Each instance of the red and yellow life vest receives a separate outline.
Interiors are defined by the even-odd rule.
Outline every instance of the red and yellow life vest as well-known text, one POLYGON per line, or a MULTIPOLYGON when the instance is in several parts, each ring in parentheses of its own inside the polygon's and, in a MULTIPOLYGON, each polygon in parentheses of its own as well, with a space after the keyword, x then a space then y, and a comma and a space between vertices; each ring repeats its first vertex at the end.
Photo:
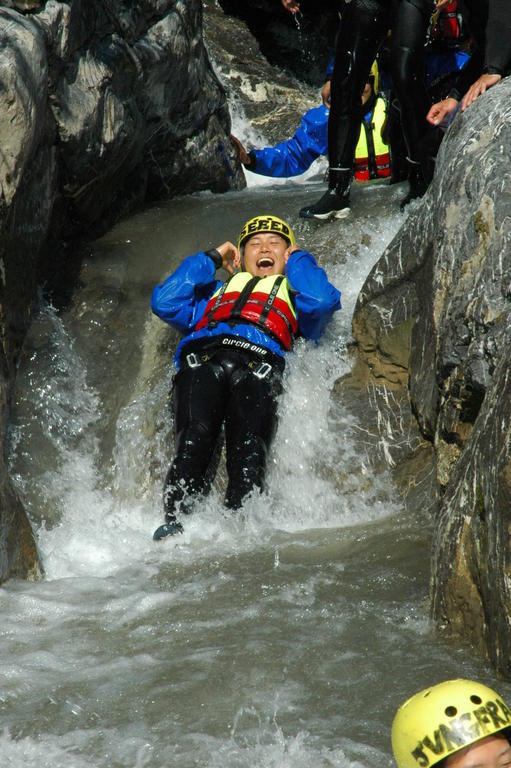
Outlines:
POLYGON ((232 326, 245 323, 255 325, 276 341, 287 351, 291 348, 293 337, 297 335, 298 327, 296 312, 291 299, 288 280, 282 275, 272 275, 261 278, 252 276, 249 272, 241 272, 234 275, 222 285, 209 301, 202 317, 195 328, 196 332, 206 327, 213 327, 222 321, 232 326))
POLYGON ((360 181, 366 181, 378 178, 384 178, 390 176, 390 160, 389 147, 382 141, 381 132, 386 117, 385 101, 379 96, 376 100, 370 124, 363 119, 355 154, 355 178, 360 181))

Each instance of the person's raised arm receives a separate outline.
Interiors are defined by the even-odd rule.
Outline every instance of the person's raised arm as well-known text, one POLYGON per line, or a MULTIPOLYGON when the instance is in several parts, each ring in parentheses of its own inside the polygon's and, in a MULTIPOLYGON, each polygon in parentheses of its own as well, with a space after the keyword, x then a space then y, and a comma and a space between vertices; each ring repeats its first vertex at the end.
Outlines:
POLYGON ((294 292, 299 329, 302 335, 307 339, 318 340, 335 311, 341 309, 340 291, 330 283, 325 272, 317 263, 312 255, 298 246, 289 247, 287 254, 286 272, 290 285, 294 292))
MULTIPOLYGON (((222 262, 220 266, 224 268, 228 273, 232 275, 235 269, 239 269, 241 266, 241 254, 237 247, 229 241, 227 241, 216 248, 216 252, 220 255, 222 262)), ((218 269, 218 262, 217 267, 218 269)))
POLYGON ((162 283, 154 288, 151 298, 151 308, 154 313, 181 333, 188 333, 193 329, 204 312, 208 300, 221 283, 214 278, 216 270, 223 267, 227 272, 232 273, 234 268, 240 265, 239 251, 233 243, 227 242, 214 249, 200 252, 184 259, 177 269, 162 283))

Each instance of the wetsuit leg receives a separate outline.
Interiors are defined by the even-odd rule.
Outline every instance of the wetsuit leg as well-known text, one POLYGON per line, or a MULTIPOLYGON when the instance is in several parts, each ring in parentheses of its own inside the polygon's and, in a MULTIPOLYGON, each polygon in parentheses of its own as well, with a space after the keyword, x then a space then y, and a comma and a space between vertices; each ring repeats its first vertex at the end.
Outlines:
POLYGON ((427 93, 425 82, 425 44, 432 6, 431 0, 393 0, 392 15, 391 60, 391 73, 393 86, 401 108, 401 122, 409 159, 417 163, 422 160, 421 141, 428 132, 430 127, 426 120, 426 115, 431 105, 431 101, 427 93))
POLYGON ((331 106, 328 124, 329 181, 327 192, 315 203, 304 207, 299 212, 300 217, 324 220, 334 217, 342 218, 349 213, 349 195, 352 178, 356 147, 361 128, 362 112, 361 99, 377 50, 387 31, 390 19, 390 0, 352 0, 344 9, 337 39, 334 68, 331 84, 331 106))
POLYGON ((267 378, 259 378, 248 368, 243 371, 239 369, 232 375, 232 387, 226 414, 226 460, 228 475, 228 483, 225 502, 227 507, 234 509, 241 507, 243 499, 254 488, 263 489, 264 484, 267 454, 277 426, 277 411, 278 397, 282 388, 280 371, 273 369, 267 378))
POLYGON ((208 361, 195 368, 185 367, 180 370, 174 379, 173 404, 175 417, 176 450, 175 457, 166 477, 164 488, 164 508, 167 520, 173 517, 176 505, 182 501, 180 511, 187 513, 194 496, 207 491, 208 469, 214 456, 224 416, 228 390, 228 381, 223 368, 212 361, 208 361))
POLYGON ((331 84, 331 107, 328 126, 328 140, 329 164, 331 169, 352 169, 362 119, 361 97, 379 46, 385 37, 390 21, 389 12, 390 4, 389 0, 354 0, 345 7, 342 17, 337 41, 333 74, 331 84))

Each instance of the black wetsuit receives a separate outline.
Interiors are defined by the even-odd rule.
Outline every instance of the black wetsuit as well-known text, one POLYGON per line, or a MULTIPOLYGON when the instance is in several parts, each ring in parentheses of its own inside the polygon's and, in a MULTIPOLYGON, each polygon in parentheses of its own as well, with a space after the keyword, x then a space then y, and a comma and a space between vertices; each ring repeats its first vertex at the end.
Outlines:
POLYGON ((432 0, 353 0, 345 6, 337 39, 334 69, 331 85, 331 106, 328 137, 329 153, 329 164, 331 169, 346 169, 351 168, 360 129, 359 115, 361 95, 377 52, 389 29, 392 29, 390 66, 393 86, 401 107, 402 125, 410 160, 419 161, 420 141, 429 128, 425 118, 431 104, 426 91, 424 73, 425 59, 424 46, 431 13, 434 7, 432 0))
POLYGON ((264 359, 253 353, 224 347, 219 339, 213 345, 211 341, 187 346, 183 352, 179 372, 175 375, 172 401, 175 417, 176 451, 175 458, 167 475, 164 490, 164 508, 169 520, 179 511, 189 513, 195 496, 208 493, 215 474, 219 458, 221 427, 225 423, 226 457, 228 480, 225 503, 231 509, 239 509, 245 496, 254 488, 263 489, 267 453, 277 425, 277 400, 282 388, 283 358, 267 352, 264 359))
POLYGON ((472 55, 460 74, 453 89, 449 95, 460 100, 474 82, 479 78, 482 73, 506 75, 510 73, 511 67, 511 0, 464 0, 460 5, 463 16, 472 37, 472 55))

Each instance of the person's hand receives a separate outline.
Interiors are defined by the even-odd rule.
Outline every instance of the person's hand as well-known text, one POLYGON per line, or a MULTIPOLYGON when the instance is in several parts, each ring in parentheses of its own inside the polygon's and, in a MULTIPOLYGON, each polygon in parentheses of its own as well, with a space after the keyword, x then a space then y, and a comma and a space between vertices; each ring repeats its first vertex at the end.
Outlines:
POLYGON ((281 0, 281 2, 284 8, 288 11, 294 14, 298 13, 300 10, 300 6, 298 0, 281 0))
POLYGON ((241 254, 237 247, 231 242, 228 241, 218 246, 216 249, 222 258, 222 266, 229 274, 233 274, 234 270, 241 267, 241 254))
POLYGON ((326 107, 330 107, 331 91, 331 81, 327 80, 324 85, 321 91, 321 95, 323 103, 326 107))
POLYGON ((437 0, 435 7, 436 11, 440 10, 451 3, 453 1, 451 0, 437 0))
POLYGON ((430 109, 426 116, 426 120, 430 123, 435 126, 439 125, 447 117, 454 111, 455 111, 458 105, 458 101, 453 98, 448 98, 434 104, 430 109))
POLYGON ((296 244, 288 247, 284 254, 285 263, 287 264, 288 260, 290 256, 293 252, 301 250, 296 244))
POLYGON ((250 159, 248 154, 245 148, 242 144, 238 138, 231 134, 230 138, 234 143, 238 149, 240 162, 245 166, 250 164, 250 159))
POLYGON ((491 87, 501 80, 501 75, 497 74, 482 74, 472 85, 463 97, 461 104, 462 112, 469 106, 481 95, 489 88, 491 87))

